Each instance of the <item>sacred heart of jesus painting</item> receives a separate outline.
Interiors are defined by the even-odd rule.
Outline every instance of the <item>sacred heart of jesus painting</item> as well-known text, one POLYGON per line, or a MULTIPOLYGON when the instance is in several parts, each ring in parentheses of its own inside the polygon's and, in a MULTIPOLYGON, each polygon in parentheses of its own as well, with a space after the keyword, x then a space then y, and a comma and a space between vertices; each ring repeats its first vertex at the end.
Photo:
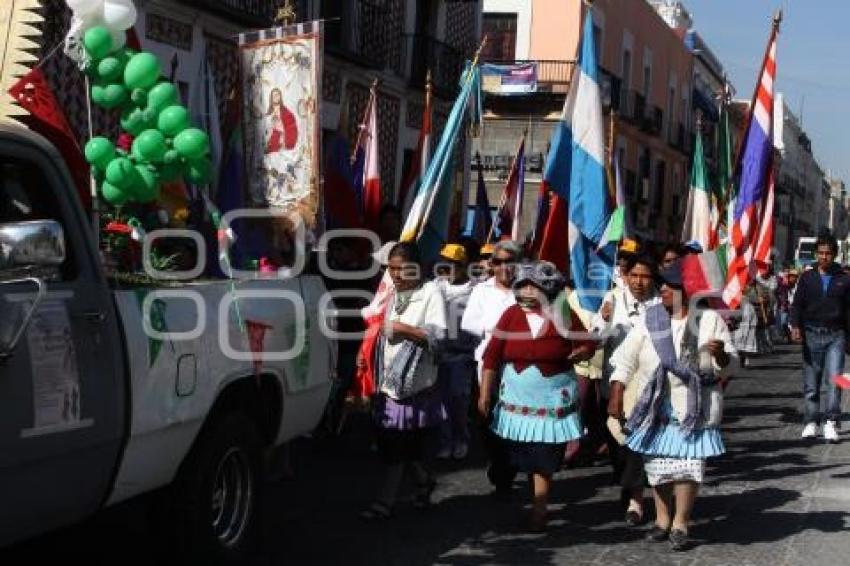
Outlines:
POLYGON ((241 37, 240 46, 244 111, 244 141, 246 173, 251 205, 288 213, 298 212, 308 226, 314 225, 319 199, 319 151, 320 115, 319 111, 321 64, 321 27, 309 24, 267 30, 241 37))

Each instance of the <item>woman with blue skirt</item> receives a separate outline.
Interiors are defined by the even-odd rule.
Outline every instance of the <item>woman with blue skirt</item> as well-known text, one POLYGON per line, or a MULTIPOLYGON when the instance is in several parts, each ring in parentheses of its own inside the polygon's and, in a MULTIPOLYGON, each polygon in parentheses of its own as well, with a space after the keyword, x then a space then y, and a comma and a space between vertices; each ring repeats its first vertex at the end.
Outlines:
POLYGON ((533 493, 533 508, 529 523, 529 529, 537 533, 545 530, 548 495, 552 476, 560 467, 567 442, 582 437, 582 426, 579 415, 577 378, 573 370, 573 363, 590 357, 596 348, 595 342, 578 342, 572 338, 583 338, 584 329, 577 317, 562 314, 555 318, 551 303, 562 289, 564 280, 551 263, 536 262, 519 265, 513 286, 517 303, 506 310, 497 324, 484 355, 479 412, 488 416, 494 399, 492 431, 506 441, 511 465, 518 470, 528 473, 533 493))
POLYGON ((647 535, 648 540, 658 542, 669 540, 672 550, 681 551, 690 547, 689 531, 691 512, 706 470, 706 459, 724 454, 725 449, 720 432, 722 409, 722 386, 737 358, 728 327, 720 316, 712 310, 700 308, 689 309, 689 298, 683 289, 681 263, 677 262, 660 273, 662 304, 647 309, 645 324, 631 330, 612 361, 611 390, 609 413, 612 417, 623 419, 623 392, 627 383, 637 380, 637 399, 624 428, 629 431, 626 440, 627 447, 642 456, 648 480, 654 491, 656 514, 655 526, 647 535))

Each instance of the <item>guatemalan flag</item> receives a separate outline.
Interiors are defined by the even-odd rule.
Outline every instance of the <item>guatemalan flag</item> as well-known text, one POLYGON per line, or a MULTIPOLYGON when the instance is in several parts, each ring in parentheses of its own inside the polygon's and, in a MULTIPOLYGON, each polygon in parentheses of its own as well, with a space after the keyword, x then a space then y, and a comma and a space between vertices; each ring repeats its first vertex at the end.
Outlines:
POLYGON ((750 278, 753 261, 766 261, 772 241, 773 176, 772 172, 773 144, 774 83, 776 74, 776 43, 779 21, 777 17, 774 24, 757 84, 750 117, 736 170, 739 175, 733 222, 730 231, 728 254, 729 267, 723 295, 724 302, 733 310, 740 305, 743 292, 750 278))
MULTIPOLYGON (((600 308, 604 294, 609 290, 613 273, 614 243, 599 247, 605 232, 610 214, 604 162, 604 132, 596 56, 593 36, 592 13, 588 10, 585 18, 578 67, 574 70, 561 121, 555 128, 543 179, 557 195, 550 211, 550 219, 556 224, 561 219, 553 219, 551 214, 563 214, 563 202, 568 203, 568 235, 570 271, 582 307, 595 312, 600 308)), ((558 250, 560 246, 548 234, 544 234, 544 249, 558 250)), ((545 255, 541 249, 541 257, 546 259, 545 255)))

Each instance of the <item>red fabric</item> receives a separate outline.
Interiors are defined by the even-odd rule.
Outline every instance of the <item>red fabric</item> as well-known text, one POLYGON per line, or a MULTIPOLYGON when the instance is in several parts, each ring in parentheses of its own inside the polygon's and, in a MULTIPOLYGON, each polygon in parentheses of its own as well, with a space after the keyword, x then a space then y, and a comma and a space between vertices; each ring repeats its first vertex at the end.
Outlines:
POLYGON ((248 332, 250 348, 254 356, 254 366, 255 376, 259 378, 262 368, 262 355, 264 352, 264 338, 267 330, 274 328, 270 325, 252 320, 246 320, 245 322, 248 332))
POLYGON ((135 28, 131 28, 126 31, 126 47, 134 51, 139 52, 142 50, 141 44, 137 34, 135 28))
POLYGON ((548 217, 545 224, 539 246, 538 259, 548 261, 554 264, 560 272, 567 273, 569 244, 568 239, 568 215, 567 202, 554 191, 550 189, 551 198, 548 217))
POLYGON ((89 167, 62 108, 55 97, 41 69, 35 67, 9 89, 9 93, 21 107, 31 114, 21 120, 31 129, 51 141, 60 152, 66 163, 85 207, 91 208, 90 178, 89 167))
POLYGON ((384 319, 384 311, 381 314, 366 320, 366 331, 358 353, 358 359, 364 361, 363 367, 358 366, 351 388, 349 392, 349 397, 353 397, 359 399, 369 398, 376 393, 374 356, 384 319))
MULTIPOLYGON (((483 369, 496 370, 506 363, 512 363, 518 373, 532 365, 536 366, 545 377, 569 370, 572 366, 571 362, 567 359, 574 350, 583 349, 595 350, 595 342, 571 340, 560 335, 555 324, 547 320, 540 335, 536 338, 532 337, 526 314, 519 305, 513 305, 505 311, 494 329, 493 335, 484 353, 483 362, 483 369)), ((585 329, 577 317, 570 317, 570 332, 585 332, 585 329)))
POLYGON ((379 178, 367 178, 363 189, 364 209, 364 225, 378 234, 380 231, 379 221, 382 202, 381 182, 379 178))
POLYGON ((284 106, 281 105, 279 115, 282 128, 276 126, 273 130, 267 145, 266 150, 266 154, 277 152, 283 149, 291 150, 295 147, 298 133, 296 119, 293 113, 284 106))

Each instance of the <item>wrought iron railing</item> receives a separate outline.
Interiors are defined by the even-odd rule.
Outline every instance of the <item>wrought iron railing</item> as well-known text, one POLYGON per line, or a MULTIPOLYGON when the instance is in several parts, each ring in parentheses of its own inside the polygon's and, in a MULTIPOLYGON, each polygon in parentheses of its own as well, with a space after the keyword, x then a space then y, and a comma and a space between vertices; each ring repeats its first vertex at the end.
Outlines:
POLYGON ((376 70, 389 69, 403 76, 403 49, 400 23, 391 18, 386 5, 366 0, 341 2, 337 5, 338 13, 322 14, 329 19, 325 22, 325 48, 331 54, 376 70))
POLYGON ((427 35, 413 34, 404 36, 404 44, 410 56, 410 69, 409 80, 411 85, 421 88, 425 87, 427 74, 430 70, 432 86, 436 95, 446 98, 452 98, 457 94, 464 66, 464 59, 463 54, 450 45, 427 35))
POLYGON ((178 0, 184 4, 190 5, 226 18, 231 21, 258 27, 272 25, 279 9, 283 2, 276 0, 178 0))

